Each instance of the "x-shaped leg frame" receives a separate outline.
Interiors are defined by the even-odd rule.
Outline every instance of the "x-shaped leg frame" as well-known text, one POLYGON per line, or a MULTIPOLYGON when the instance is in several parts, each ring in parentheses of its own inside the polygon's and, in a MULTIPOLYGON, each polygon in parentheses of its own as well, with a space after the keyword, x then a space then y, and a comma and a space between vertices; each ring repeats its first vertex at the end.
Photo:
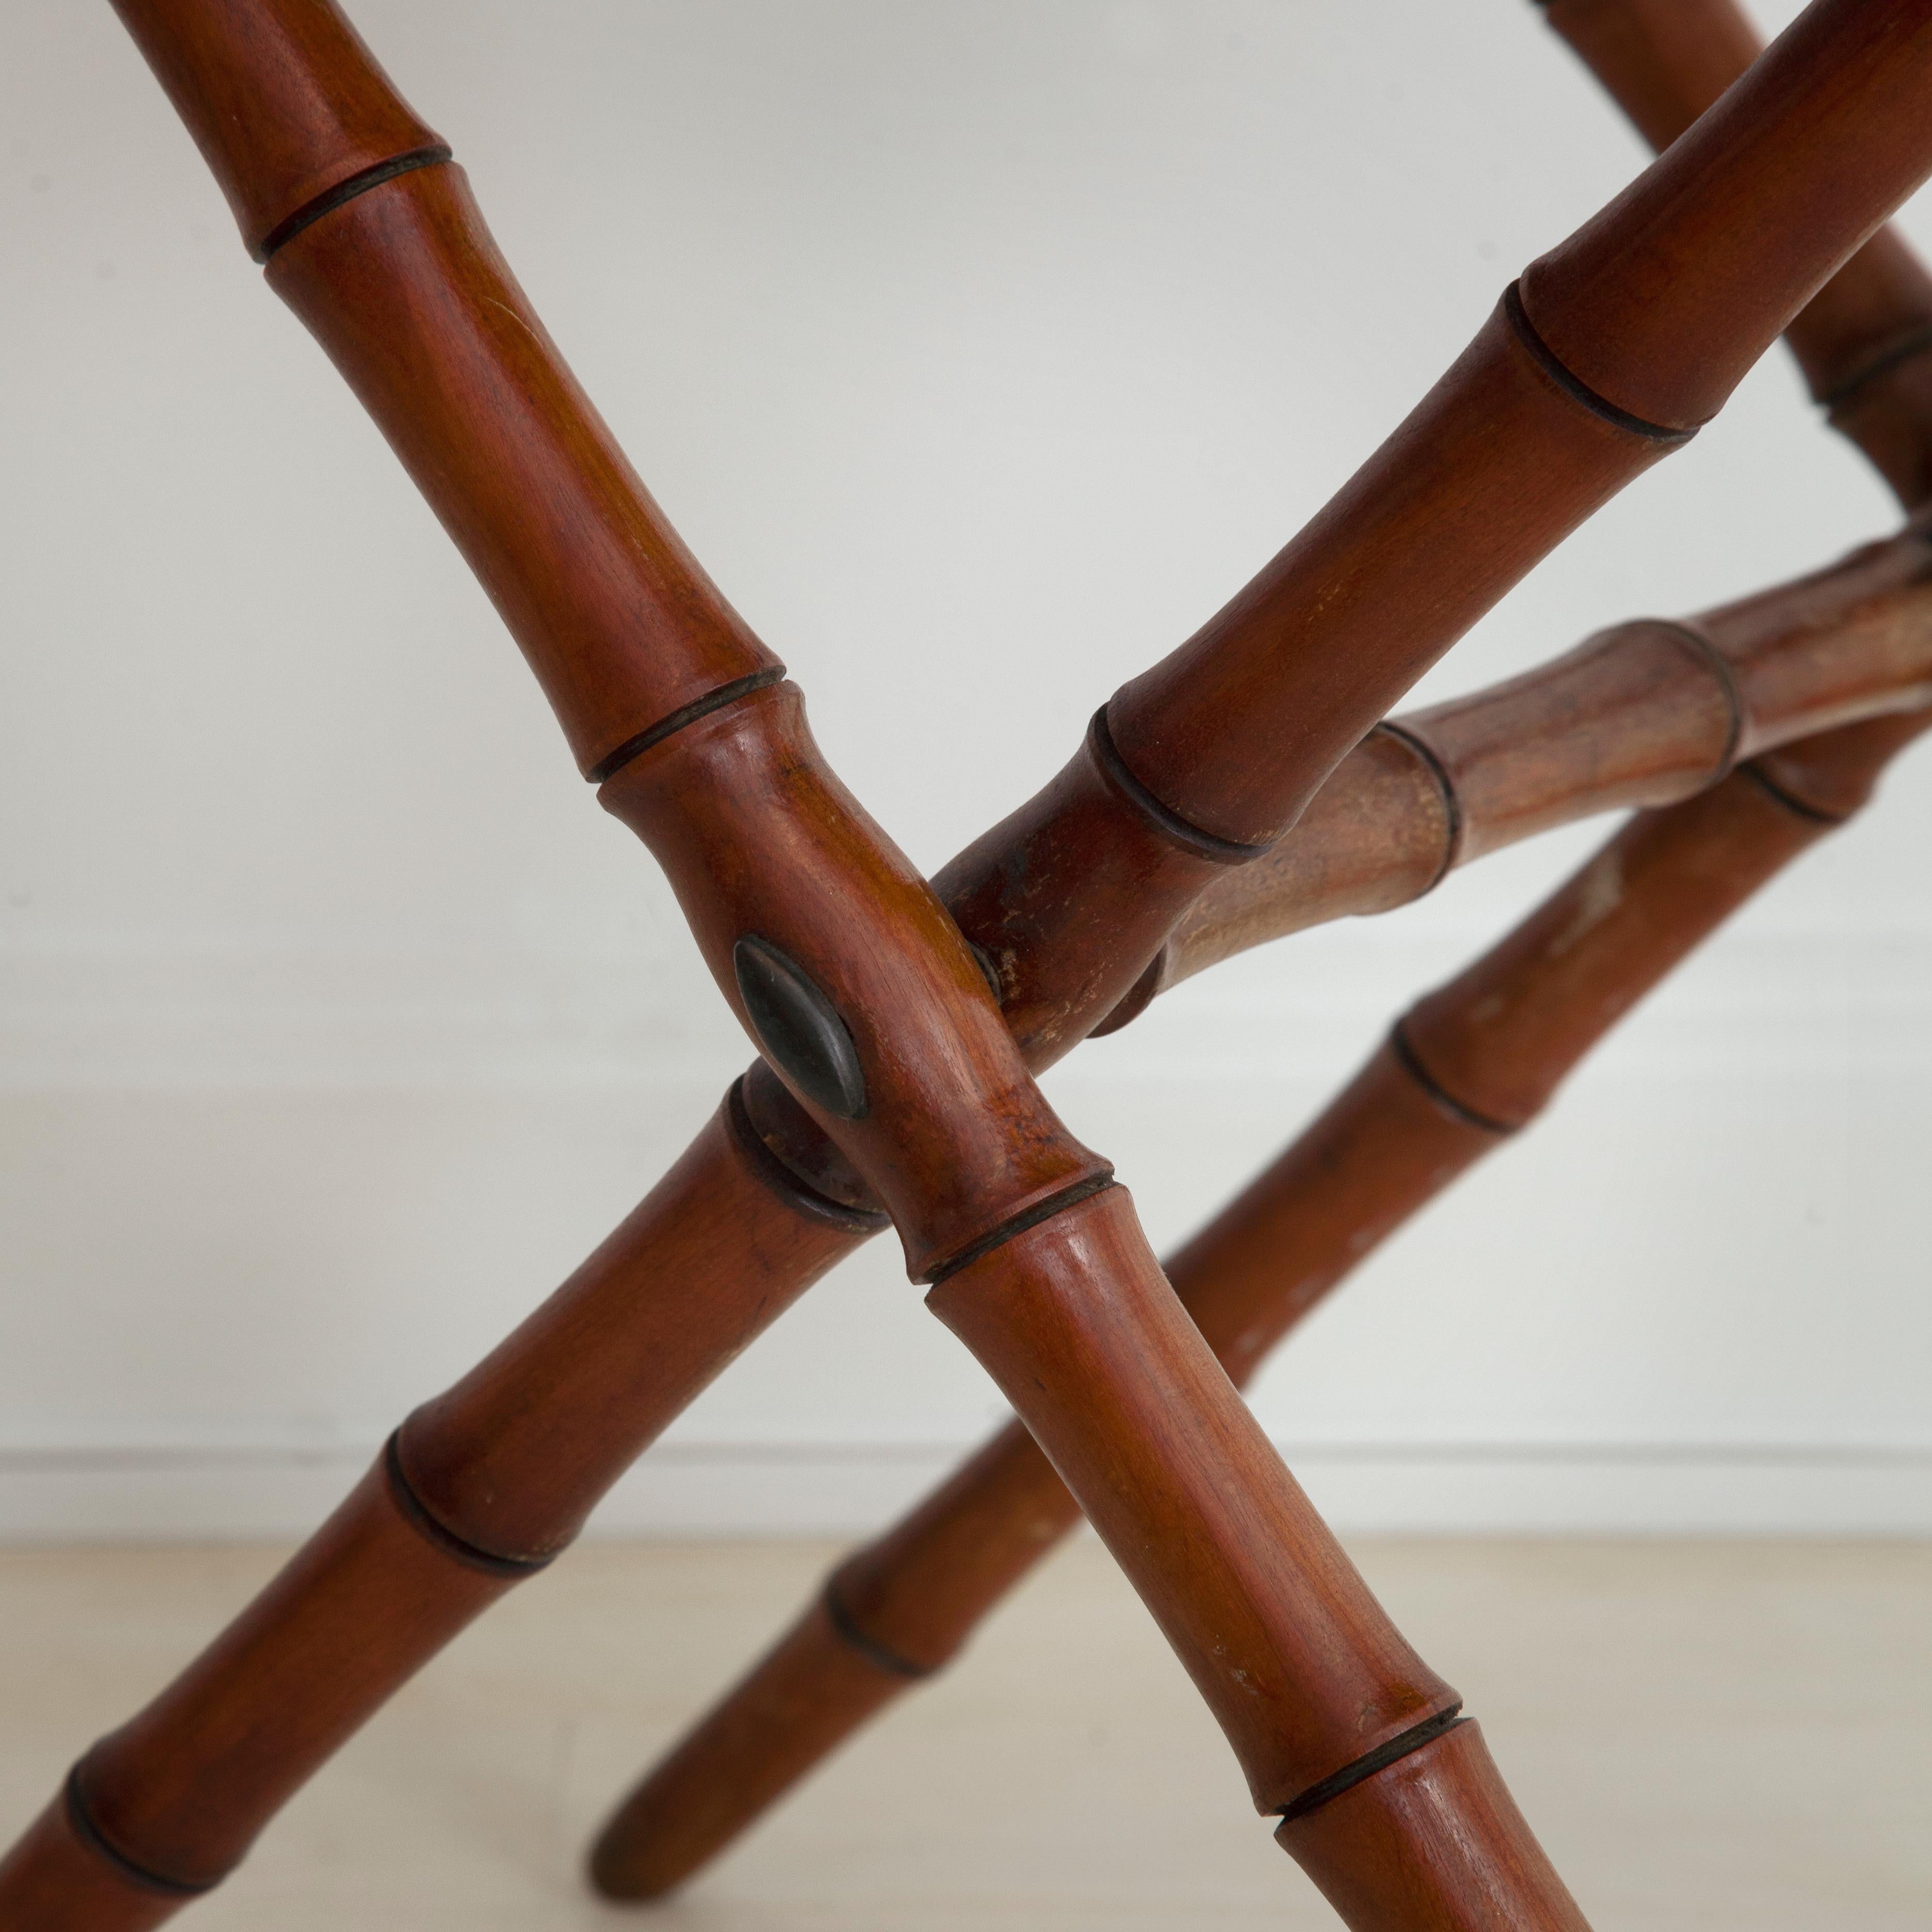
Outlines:
POLYGON ((1306 530, 1189 644, 1114 696, 1067 772, 927 887, 825 767, 793 686, 676 538, 570 376, 490 241, 446 147, 404 105, 339 14, 311 0, 121 0, 120 9, 229 195, 248 245, 361 396, 489 591, 545 688, 583 770, 664 864, 720 987, 764 1054, 714 1125, 576 1280, 656 1288, 615 1337, 586 1324, 484 1367, 405 1424, 371 1473, 284 1572, 172 1687, 92 1751, 0 1872, 0 1910, 28 1928, 152 1926, 220 1880, 272 1812, 384 1696, 467 1620, 566 1544, 607 1483, 754 1329, 889 1214, 932 1306, 988 1366, 1142 1594, 1230 1738, 1260 1808, 1354 1927, 1581 1925, 1449 1688, 1402 1641, 1285 1471, 1153 1261, 1124 1191, 1051 1114, 1030 1077, 1119 1005, 1205 885, 1275 848, 1332 770, 1404 689, 1528 568, 1624 484, 1689 439, 1814 291, 1932 168, 1932 0, 1819 0, 1733 91, 1600 215, 1527 270, 1442 382, 1306 530))

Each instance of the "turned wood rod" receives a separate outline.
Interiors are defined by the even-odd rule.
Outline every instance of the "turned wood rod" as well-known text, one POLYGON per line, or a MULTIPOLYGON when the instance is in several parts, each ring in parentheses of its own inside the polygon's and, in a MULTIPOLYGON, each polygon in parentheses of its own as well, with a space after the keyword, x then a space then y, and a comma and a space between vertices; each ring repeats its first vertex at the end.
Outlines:
POLYGON ((1563 656, 1500 685, 1386 722, 1341 763, 1294 830, 1262 860, 1216 879, 1183 915, 1139 982, 1095 1032, 1118 1030, 1160 992, 1232 954, 1331 918, 1385 910, 1424 895, 1456 866, 1557 825, 1607 810, 1665 804, 1708 788, 1740 759, 1858 719, 1932 704, 1932 540, 1922 518, 1891 539, 1863 547, 1830 568, 1686 620, 1638 620, 1600 632, 1563 656))
MULTIPOLYGON (((1882 227, 1844 266, 1786 331, 1814 400, 1828 411, 1828 419, 1870 460, 1910 511, 1932 496, 1932 278, 1894 230, 1882 227)), ((1571 46, 1654 149, 1667 148, 1744 74, 1762 50, 1756 30, 1732 0, 1540 0, 1551 26, 1571 46)))
MULTIPOLYGON (((822 1152, 790 1142, 791 1165, 776 1159, 746 1103, 757 1072, 733 1090, 687 1166, 694 1178, 715 1162, 728 1214, 705 1216, 700 1180, 654 1195, 586 1264, 468 1375, 409 1418, 401 1450, 415 1486, 452 1532, 509 1560, 542 1562, 568 1542, 608 1487, 720 1366, 803 1288, 802 1268, 820 1272, 884 1224, 862 1206, 862 1185, 799 1108, 792 1110, 822 1152), (656 1282, 689 1279, 700 1256, 719 1286, 699 1299, 668 1304, 656 1282), (800 1250, 792 1273, 774 1273, 789 1238, 800 1250), (838 1198, 800 1180, 809 1172, 838 1198), (754 1200, 754 1176, 774 1198, 754 1200)), ((1186 917, 1160 960, 1170 982, 1240 948, 1335 916, 1384 910, 1423 892, 1447 864, 1582 812, 1676 797, 1686 780, 1708 776, 1722 730, 1699 698, 1703 658, 1669 640, 1660 661, 1651 649, 1662 626, 1638 625, 1624 701, 1597 717, 1615 652, 1601 640, 1520 680, 1402 721, 1401 733, 1375 733, 1333 776, 1302 822, 1264 865, 1228 874, 1186 917)), ((1821 574, 1699 620, 1731 652, 1737 684, 1752 697, 1754 740, 1854 706, 1885 710, 1914 695, 1932 702, 1932 613, 1919 539, 1908 532, 1821 574)), ((1064 938, 1042 924, 1042 943, 1095 947, 1102 939, 1086 931, 1064 938)), ((1091 1005, 1072 1016, 1080 1032, 1093 1023, 1091 1005)))
MULTIPOLYGON (((1180 1300, 1238 1385, 1246 1385, 1269 1351, 1391 1234, 1484 1156, 1534 1118, 1579 1063, 1636 1004, 1792 860, 1863 806, 1886 764, 1932 724, 1932 709, 1846 727, 1766 754, 1692 800, 1640 813, 1496 946, 1410 1010, 1354 1078, 1277 1160, 1164 1264, 1180 1300)), ((900 1521, 841 1562, 789 1630, 633 1789, 601 1833, 591 1856, 595 1882, 613 1897, 658 1898, 682 1883, 880 1709, 951 1660, 984 1616, 1079 1519, 1079 1508, 1022 1424, 1011 1422, 900 1521)))
MULTIPOLYGON (((1216 866, 1254 856, 1418 672, 1584 514, 1708 415, 1802 296, 1922 171, 1929 138, 1903 104, 1917 14, 1894 8, 1875 40, 1869 4, 1824 0, 1783 39, 1714 128, 1676 146, 1597 220, 1532 268, 1453 370, 1317 521, 1196 639, 1110 704, 1074 765, 936 882, 992 964, 1022 1045, 1070 1046, 1075 1006, 1114 1006, 1216 866), (1118 986, 1062 948, 1058 972, 1023 971, 1041 919, 1109 931, 1118 986), (1762 255, 1739 267, 1733 233, 1740 203, 1760 195, 1772 208, 1751 230, 1762 255), (1267 824, 1222 822, 1215 789, 1228 781, 1256 802, 1267 824), (1698 364, 1694 408, 1667 368, 1673 357, 1698 364), (1722 299, 1698 250, 1721 232, 1722 299), (1582 362, 1552 360, 1552 342, 1575 339, 1582 362), (1184 797, 1162 779, 1177 757, 1187 766, 1184 797), (1157 693, 1180 684, 1185 703, 1170 715, 1157 693)), ((487 233, 460 175, 332 9, 224 0, 119 0, 122 8, 236 207, 245 238, 362 397, 491 593, 550 697, 584 770, 597 776, 779 670, 685 552, 562 364, 487 233)), ((822 1193, 872 1207, 778 1082, 757 1076, 745 1098, 762 1138, 822 1193)))
MULTIPOLYGON (((914 1277, 936 1281, 932 1304, 1028 1406, 1232 1738, 1262 1810, 1283 1810, 1303 1792, 1454 1708, 1454 1695, 1403 1644, 1245 1414, 1174 1304, 1121 1192, 1054 1119, 1030 1082, 978 965, 930 892, 832 778, 807 736, 796 692, 759 664, 589 760, 608 806, 647 840, 672 880, 708 964, 769 1063, 893 1212, 914 1277), (1123 1458, 1140 1471, 1130 1491, 1106 1486, 1123 1458)), ((310 220, 284 214, 262 239, 272 280, 323 340, 482 572, 566 717, 608 743, 610 697, 644 710, 706 670, 735 634, 718 600, 688 572, 675 585, 699 616, 694 645, 674 608, 632 657, 550 620, 583 586, 559 587, 586 518, 557 516, 544 485, 590 478, 590 506, 650 536, 658 520, 540 338, 500 297, 515 293, 450 166, 433 159, 346 194, 339 182, 310 220), (491 308, 520 326, 510 344, 491 308)), ((220 1874, 192 1776, 175 1789, 156 1832, 130 1829, 153 1797, 168 1726, 151 1712, 89 1755, 70 1790, 70 1825, 164 1891, 204 1886, 220 1874)), ((369 1486, 441 1547, 398 1444, 369 1486)), ((262 40, 232 30, 195 48, 205 62, 261 55, 262 40)), ((380 87, 382 77, 345 38, 327 53, 356 86, 380 87)), ((660 531, 644 587, 678 578, 679 553, 660 531)), ((202 17, 228 31, 278 12, 208 6, 202 17)), ((205 1730, 193 1698, 174 1713, 179 1744, 205 1730)), ((218 1701, 233 1678, 217 1669, 203 1695, 218 1701)), ((176 88, 186 108, 220 92, 176 88)))
MULTIPOLYGON (((1324 1754, 1322 1719, 1293 1738, 1295 1696, 1346 1696, 1343 1659, 1361 1666, 1394 1721, 1444 1708, 1449 1695, 1396 1640, 1250 1424, 1202 1367, 1120 1195, 1038 1100, 976 980, 976 965, 919 882, 824 770, 775 661, 749 634, 670 531, 556 356, 484 231, 461 179, 347 32, 315 27, 313 7, 123 0, 128 16, 233 200, 272 280, 343 367, 476 569, 542 680, 586 770, 622 782, 611 802, 666 863, 728 1000, 897 1219, 914 1273, 941 1276, 934 1304, 1005 1379, 1059 1407, 1035 1418, 1063 1457, 1101 1482, 1118 1440, 1184 1410, 1194 1432, 1146 1470, 1146 1519, 1095 1514, 1150 1594, 1173 1582, 1135 1539, 1162 1522, 1216 1526, 1228 1559, 1194 1599, 1156 1606, 1243 1754, 1264 1805, 1324 1754), (1103 1361, 1074 1347, 1097 1291, 1164 1346, 1156 1376, 1124 1354, 1103 1361), (1202 1642, 1224 1609, 1282 1608, 1286 1633, 1251 1613, 1243 1634, 1277 1648, 1256 1718, 1254 1680, 1202 1642), (1228 1516, 1231 1456, 1276 1538, 1276 1568, 1236 1543, 1257 1526, 1228 1516), (782 846, 800 865, 781 880, 730 869, 750 838, 782 846), (1077 1414, 1097 1370, 1115 1406, 1077 1414), (846 940, 862 929, 889 942, 860 956, 846 940), (950 1052, 968 1076, 940 1082, 936 1065, 950 1052)), ((1569 309, 1618 318, 1600 272, 1649 273, 1656 237, 1723 212, 1752 173, 1823 168, 1839 212, 1778 253, 1768 306, 1775 310, 1798 256, 1823 272, 1857 240, 1864 198, 1888 208, 1922 170, 1900 131, 1896 72, 1849 0, 1823 0, 1760 68, 1768 75, 1728 141, 1657 177, 1658 223, 1631 238, 1616 211, 1509 298, 1460 383, 1466 421, 1559 419, 1548 446, 1570 443, 1568 512, 1543 518, 1542 548, 1692 425, 1676 420, 1749 341, 1763 304, 1734 299, 1723 318, 1682 314, 1695 380, 1656 390, 1664 410, 1642 420, 1613 394, 1626 350, 1564 326, 1569 309), (1857 160, 1840 180, 1819 135, 1833 117, 1806 88, 1819 74, 1864 88, 1857 160)), ((1143 684, 1103 730, 1117 783, 1152 818, 1179 810, 1134 760, 1136 743, 1163 770, 1192 766, 1146 738, 1160 694, 1143 684)), ((1356 688, 1325 706, 1333 744, 1290 762, 1305 794, 1378 708, 1349 727, 1356 688)), ((1177 822, 1196 843, 1252 844, 1228 830, 1256 799, 1213 807, 1177 822)), ((97 1755, 83 1783, 98 1805, 113 1766, 97 1755)), ((1421 666, 1397 654, 1376 676, 1405 683, 1421 666)), ((164 1885, 205 1882, 194 1870, 159 1870, 164 1885)))
MULTIPOLYGON (((1234 1742, 1264 1810, 1456 1701, 1389 1624, 1180 1316, 1110 1170, 1067 1134, 1034 1087, 980 968, 932 892, 832 776, 806 733, 800 698, 680 547, 562 366, 484 229, 459 170, 441 160, 331 188, 315 219, 266 208, 268 279, 335 360, 483 580, 546 688, 604 804, 644 838, 667 872, 708 965, 770 1066, 891 1214, 914 1279, 937 1282, 935 1306, 1000 1372, 1039 1355, 1024 1398, 1078 1412, 1040 1420, 1078 1484, 1102 1483, 1120 1436, 1150 1467, 1129 1507, 1094 1511, 1234 1742), (1054 1379, 1052 1352, 1108 1309, 1141 1326, 1144 1349, 1071 1358, 1054 1379), (1202 1532, 1184 1575, 1159 1540, 1160 1510, 1202 1532), (1232 1498, 1244 1515, 1241 1538, 1224 1520, 1232 1498)), ((163 74, 188 116, 218 90, 184 86, 179 69, 226 66, 280 84, 262 50, 284 4, 194 9, 210 31, 163 74)), ((392 91, 344 33, 290 105, 392 91)), ((246 188, 257 178, 248 116, 199 130, 205 152, 246 188)), ((182 7, 122 0, 152 45, 180 20, 182 7)))

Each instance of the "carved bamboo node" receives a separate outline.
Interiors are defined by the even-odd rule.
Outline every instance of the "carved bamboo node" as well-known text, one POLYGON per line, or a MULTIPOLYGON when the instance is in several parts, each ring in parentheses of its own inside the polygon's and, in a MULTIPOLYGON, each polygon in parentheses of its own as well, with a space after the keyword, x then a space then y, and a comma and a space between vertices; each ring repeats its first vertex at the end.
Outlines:
MULTIPOLYGON (((1405 1644, 1286 1472, 1228 1381, 1348 1265, 1495 1137, 1425 1093, 1400 1053, 1491 1124, 1521 1118, 1619 1008, 1708 929, 1714 908, 1822 832, 1762 788, 1832 810, 1869 782, 1883 732, 1837 764, 1773 748, 1810 729, 1910 702, 1923 552, 1882 546, 1796 590, 1706 616, 1706 661, 1667 623, 1587 644, 1546 682, 1372 730, 1414 680, 1569 531, 1714 413, 1748 365, 1932 165, 1932 0, 1823 0, 1591 223, 1527 267, 1444 376, 1304 532, 1180 650, 1120 688, 1059 778, 927 886, 826 767, 782 668, 681 542, 580 390, 498 251, 456 166, 327 0, 116 0, 286 302, 350 382, 494 602, 556 713, 578 765, 664 866, 721 992, 767 1055, 627 1223, 496 1352, 417 1412, 320 1532, 182 1676, 87 1756, 84 1815, 54 1807, 0 1868, 0 1913, 89 1914, 89 1932, 134 1932, 180 1902, 136 1888, 80 1833, 199 1886, 230 1868, 278 1808, 424 1659, 567 1540, 617 1472, 731 1354, 889 1210, 931 1306, 993 1372, 1032 1434, 976 1467, 1000 1504, 918 1515, 894 1551, 979 1552, 976 1590, 935 1612, 879 1562, 855 1560, 754 1676, 764 1717, 790 1697, 828 1739, 894 1688, 853 1634, 915 1665, 950 1654, 981 1605, 1085 1505, 1223 1726, 1262 1811, 1290 1813, 1279 1834, 1355 1926, 1581 1926, 1444 1682, 1405 1644), (1316 1162, 1330 1214, 1282 1312, 1253 1304, 1254 1258, 1283 1248, 1267 1200, 1207 1232, 1175 1258, 1198 1328, 1164 1279, 1107 1164, 1068 1135, 1030 1079, 1133 989, 1190 903, 1322 876, 1328 904, 1390 903, 1472 853, 1596 800, 1678 796, 1740 755, 1760 763, 1669 814, 1648 814, 1468 976, 1418 1005, 1285 1171, 1302 1187, 1316 1162), (1580 770, 1551 768, 1547 732, 1502 790, 1496 720, 1560 688, 1659 701, 1635 750, 1582 737, 1580 770), (1378 872, 1283 836, 1371 794, 1402 814, 1378 872), (802 1689, 820 1671, 842 1687, 839 1708, 812 1716, 802 1689)), ((1874 243, 1800 356, 1845 370, 1899 333, 1898 254, 1874 243)), ((1910 358, 1872 376, 1843 406, 1906 482, 1916 475, 1910 358)), ((729 1834, 738 1796, 714 1784, 678 1849, 656 1861, 600 1846, 611 1889, 648 1889, 729 1834)), ((747 1756, 742 1710, 710 1730, 691 1763, 747 1756)), ((768 1757, 760 1792, 802 1758, 768 1757)))
POLYGON ((320 194, 283 220, 250 249, 252 259, 264 265, 284 245, 308 227, 360 195, 418 168, 434 166, 453 160, 453 151, 442 144, 434 144, 380 162, 320 194))
POLYGON ((405 1428, 400 1427, 388 1437, 382 1452, 381 1465, 391 1500, 400 1515, 433 1547, 454 1562, 486 1575, 519 1582, 546 1568, 561 1551, 561 1546, 533 1554, 502 1552, 485 1547, 453 1528, 432 1509, 410 1478, 406 1466, 405 1428))
POLYGON ((71 1766, 62 1788, 62 1800, 66 1820, 79 1843, 111 1868, 116 1876, 135 1888, 178 1902, 202 1896, 217 1888, 230 1874, 226 1870, 210 1878, 181 1880, 152 1868, 122 1851, 96 1821, 88 1801, 86 1788, 86 1756, 71 1766))
POLYGON ((840 1641, 875 1666, 893 1677, 916 1682, 932 1674, 939 1666, 913 1661, 868 1634, 844 1604, 839 1586, 839 1574, 835 1571, 826 1580, 823 1592, 823 1604, 827 1621, 840 1641))
POLYGON ((1225 838, 1196 826, 1163 803, 1134 773, 1115 746, 1108 720, 1106 706, 1094 712, 1088 730, 1094 762, 1123 802, 1160 835, 1183 850, 1221 865, 1243 865, 1263 856, 1275 842, 1244 842, 1225 838))
POLYGON ((832 776, 810 736, 796 687, 785 683, 756 691, 700 718, 629 760, 599 790, 600 801, 644 838, 665 869, 714 976, 794 1096, 855 1166, 899 1228, 912 1278, 926 1281, 1100 1185, 1112 1170, 1068 1135, 1030 1082, 979 964, 931 891, 832 776))
POLYGON ((1524 1124, 1520 1120, 1496 1118, 1459 1097, 1444 1082, 1432 1072, 1416 1048, 1406 1022, 1398 1021, 1389 1032, 1389 1046, 1398 1063, 1431 1100, 1453 1118, 1485 1134, 1500 1138, 1514 1134, 1524 1124))
POLYGON ((1759 788, 1768 799, 1797 817, 1826 827, 1834 827, 1843 823, 1848 814, 1820 808, 1812 804, 1793 791, 1787 789, 1760 765, 1755 763, 1741 766, 1739 776, 1759 788))
POLYGON ((1676 428, 1652 423, 1625 410, 1601 394, 1562 362, 1538 331, 1524 308, 1520 281, 1510 284, 1501 298, 1503 310, 1513 330, 1537 364, 1562 391, 1586 409, 1616 427, 1637 436, 1672 446, 1683 444, 1696 433, 1696 426, 1676 428))

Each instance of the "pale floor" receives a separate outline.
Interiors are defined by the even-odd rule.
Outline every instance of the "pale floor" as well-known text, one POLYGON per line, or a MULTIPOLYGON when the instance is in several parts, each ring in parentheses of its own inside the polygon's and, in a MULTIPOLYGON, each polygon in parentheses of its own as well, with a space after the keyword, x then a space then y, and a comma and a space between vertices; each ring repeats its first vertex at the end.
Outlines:
MULTIPOLYGON (((578 1852, 613 1792, 792 1611, 832 1552, 812 1544, 587 1546, 514 1594, 414 1683, 274 1825, 230 1885, 178 1922, 212 1932, 514 1932, 635 1924, 664 1932, 981 1932, 981 1928, 1318 1928, 1335 1922, 1255 1817, 1218 1734, 1104 1556, 1090 1540, 1048 1564, 946 1678, 910 1696, 676 1903, 638 1915, 597 1905, 578 1882, 578 1852)), ((1932 1924, 1932 1546, 1893 1544, 1378 1541, 1357 1550, 1372 1583, 1426 1656, 1463 1690, 1527 1810, 1600 1932, 1924 1932, 1932 1924)), ((0 1826, 25 1823, 80 1748, 159 1683, 272 1567, 272 1552, 218 1550, 0 1553, 0 1826)))

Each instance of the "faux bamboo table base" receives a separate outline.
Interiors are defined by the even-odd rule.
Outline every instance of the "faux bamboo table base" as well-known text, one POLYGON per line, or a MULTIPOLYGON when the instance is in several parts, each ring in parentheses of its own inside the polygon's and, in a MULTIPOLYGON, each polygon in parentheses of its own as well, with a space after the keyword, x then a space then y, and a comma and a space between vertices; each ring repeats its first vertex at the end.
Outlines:
MULTIPOLYGON (((1270 848, 1389 702, 1552 544, 1712 416, 1754 357, 1932 166, 1932 1, 1820 0, 1740 86, 1599 218, 1527 271, 1444 381, 1302 536, 1183 650, 1116 694, 1069 772, 926 889, 823 766, 793 688, 670 532, 565 369, 492 245, 446 149, 398 99, 338 14, 309 0, 124 0, 120 9, 228 193, 248 244, 358 392, 494 598, 555 706, 581 767, 665 865, 722 992, 765 1054, 730 1108, 573 1286, 632 1269, 703 1290, 692 1304, 640 1312, 623 1332, 532 1330, 409 1424, 338 1515, 211 1651, 143 1713, 98 1746, 0 1871, 0 1909, 28 1926, 148 1926, 220 1878, 275 1807, 380 1700, 466 1620, 565 1543, 615 1470, 604 1434, 630 1455, 757 1325, 889 1212, 932 1304, 990 1367, 1125 1567, 1229 1735, 1262 1810, 1285 1815, 1284 1840, 1355 1926, 1581 1924, 1445 1686, 1401 1642, 1273 1455, 1161 1276, 1107 1167, 1065 1135, 1028 1078, 1120 1003, 1206 882, 1270 848), (575 1434, 563 1455, 521 1462, 538 1437, 575 1434)), ((1853 326, 1840 345, 1854 364, 1875 340, 1853 326)))
MULTIPOLYGON (((1786 865, 1862 808, 1885 764, 1932 725, 1932 708, 1840 728, 1742 766, 1714 788, 1678 805, 1640 813, 1498 945, 1408 1011, 1361 1070, 1275 1162, 1163 1265, 1180 1298, 1237 1385, 1245 1385, 1271 1348, 1408 1219, 1542 1111, 1560 1082, 1641 997, 1786 865)), ((1079 1520, 1080 1510, 1024 1426, 1010 1422, 920 1504, 836 1568, 788 1631, 628 1796, 596 1845, 592 1867, 599 1889, 615 1898, 656 1898, 679 1886, 875 1713, 952 1660, 986 1613, 1079 1520)))
MULTIPOLYGON (((1166 1266, 1182 1299, 1239 1384, 1292 1327, 1399 1225, 1546 1104, 1555 1086, 1634 1002, 1778 869, 1864 802, 1880 766, 1932 723, 1924 710, 1836 731, 1742 768, 1706 797, 1636 820, 1508 938, 1397 1023, 1384 1047, 1280 1158, 1166 1266)), ((595 1876, 610 1896, 653 1898, 680 1883, 880 1708, 951 1659, 991 1606, 1072 1526, 1079 1512, 1023 1427, 1012 1424, 907 1517, 841 1564, 788 1634, 628 1796, 594 1849, 595 1876)), ((1512 759, 1500 824, 1510 828, 1549 797, 1527 775, 1551 748, 1550 720, 1568 713, 1598 724, 1615 704, 1564 704, 1561 690, 1601 662, 1674 627, 1637 626, 1609 634, 1508 692, 1439 710, 1432 735, 1419 718, 1381 730, 1428 758, 1441 794, 1436 826, 1397 830, 1428 815, 1427 786, 1388 788, 1400 752, 1370 736, 1326 786, 1294 837, 1196 902, 1130 998, 1096 1031, 1126 1023, 1163 987, 1232 952, 1343 911, 1378 911, 1430 886, 1461 858, 1498 843, 1494 812, 1472 818, 1470 747, 1442 742, 1442 725, 1476 722, 1475 741, 1512 759), (1542 730, 1495 732, 1515 698, 1542 730), (1351 847, 1350 831, 1373 825, 1381 868, 1351 847)), ((1796 321, 1790 334, 1817 398, 1882 470, 1909 510, 1931 494, 1932 285, 1897 237, 1882 232, 1796 321), (1857 311, 1889 338, 1848 378, 1833 340, 1857 311)), ((1760 50, 1747 21, 1724 0, 1555 0, 1550 16, 1658 148, 1666 146, 1744 70, 1760 50)), ((1784 603, 1786 639, 1818 606, 1797 586, 1676 632, 1731 700, 1718 709, 1744 737, 1751 711, 1719 640, 1738 618, 1784 603)), ((1697 709, 1650 686, 1642 712, 1662 730, 1697 709)), ((1664 748, 1640 727, 1616 746, 1625 758, 1664 748)), ((1594 775, 1609 789, 1632 769, 1613 754, 1594 775)))

